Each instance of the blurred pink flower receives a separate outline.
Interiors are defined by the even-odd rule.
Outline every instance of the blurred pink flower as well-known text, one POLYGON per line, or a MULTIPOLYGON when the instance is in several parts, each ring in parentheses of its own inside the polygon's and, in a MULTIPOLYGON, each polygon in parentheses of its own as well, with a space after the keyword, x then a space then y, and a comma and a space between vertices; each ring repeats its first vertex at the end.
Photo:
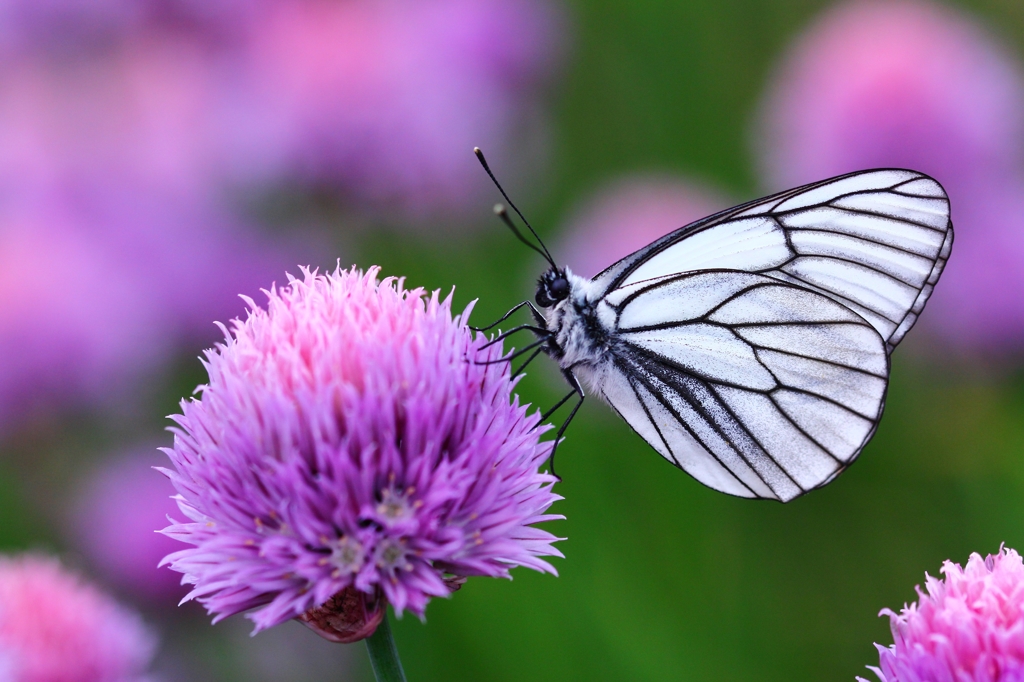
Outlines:
POLYGON ((732 205, 716 192, 697 182, 670 176, 638 176, 619 178, 603 186, 577 207, 563 228, 563 236, 554 251, 556 258, 570 267, 575 274, 592 277, 621 258, 675 229, 732 205))
POLYGON ((882 682, 922 682, 926 681, 975 682, 1018 682, 1024 678, 1024 566, 1020 557, 1014 550, 1001 548, 999 552, 984 559, 978 554, 972 554, 965 568, 947 560, 940 571, 946 576, 941 580, 926 575, 926 593, 918 589, 919 601, 903 608, 899 615, 886 608, 880 614, 889 616, 894 642, 889 648, 876 644, 880 657, 880 668, 871 668, 882 682))
POLYGON ((891 166, 909 167, 931 174, 952 189, 967 190, 974 181, 1019 169, 1024 148, 1024 88, 1017 62, 967 17, 942 6, 918 0, 853 0, 829 10, 790 48, 769 88, 764 105, 759 136, 765 180, 780 189, 863 168, 891 166))
POLYGON ((1008 294, 1024 280, 1024 215, 1017 208, 1024 193, 1024 82, 1018 62, 968 18, 951 9, 917 0, 854 0, 827 11, 789 50, 766 94, 758 130, 760 161, 766 183, 775 190, 851 171, 874 167, 908 167, 931 174, 949 191, 957 237, 955 252, 924 318, 924 324, 954 344, 969 350, 1005 352, 1024 349, 1024 297, 1008 294))
POLYGON ((180 544, 155 531, 167 523, 167 517, 177 512, 177 506, 171 497, 177 493, 168 479, 152 467, 164 463, 156 448, 139 451, 107 461, 85 480, 74 505, 70 509, 69 531, 75 543, 108 583, 154 603, 172 604, 185 595, 186 591, 181 585, 180 575, 165 567, 157 567, 163 557, 179 548, 180 544))
POLYGON ((135 26, 140 18, 138 4, 125 0, 4 0, 0 5, 0 55, 6 60, 24 52, 61 53, 73 53, 97 47, 116 39, 135 26))
POLYGON ((40 556, 27 555, 19 557, 0 557, 0 672, 5 682, 143 682, 157 642, 139 618, 75 575, 64 570, 56 560, 40 556))
POLYGON ((152 38, 154 33, 175 33, 192 37, 208 43, 210 38, 219 43, 250 20, 261 3, 244 0, 4 0, 0 5, 0 55, 7 60, 33 55, 38 56, 80 58, 83 54, 104 52, 119 44, 135 40, 152 38))
POLYGON ((4 69, 0 84, 0 147, 3 151, 0 178, 2 193, 31 191, 33 187, 58 185, 71 179, 100 177, 108 182, 130 180, 133 184, 151 183, 166 191, 204 193, 221 189, 218 184, 250 163, 245 156, 257 153, 237 142, 236 134, 242 114, 222 85, 230 70, 199 47, 185 40, 151 38, 140 43, 122 46, 100 55, 71 61, 25 60, 4 69))
POLYGON ((297 241, 272 241, 235 215, 219 191, 218 180, 231 176, 227 166, 239 160, 220 146, 229 117, 215 95, 214 80, 200 52, 181 42, 159 41, 70 62, 29 60, 10 66, 0 80, 0 259, 8 265, 0 275, 0 349, 6 350, 0 370, 0 433, 34 406, 114 397, 134 379, 153 371, 182 342, 211 342, 217 333, 212 321, 228 319, 244 311, 238 292, 253 293, 286 268, 301 249, 297 241))
POLYGON ((41 405, 47 405, 57 397, 61 403, 100 398, 114 392, 158 354, 165 343, 155 323, 159 312, 147 305, 145 293, 116 261, 115 254, 104 252, 87 235, 68 228, 60 216, 33 214, 0 216, 0 355, 4 360, 0 367, 0 432, 10 431, 14 422, 41 405))
POLYGON ((990 185, 978 188, 968 199, 953 205, 953 220, 958 230, 953 255, 943 275, 943 280, 929 304, 930 312, 924 316, 927 326, 955 348, 996 356, 1024 357, 1024 235, 1024 183, 1014 178, 994 179, 990 185))
POLYGON ((487 182, 470 150, 480 146, 498 158, 522 137, 524 127, 537 117, 537 88, 554 66, 558 22, 547 0, 305 0, 273 4, 253 29, 247 62, 253 89, 261 94, 255 109, 267 112, 268 128, 259 132, 263 146, 277 150, 265 170, 279 180, 298 180, 339 190, 359 206, 382 208, 399 215, 418 216, 464 208, 487 182))
POLYGON ((78 193, 69 191, 0 206, 0 357, 0 433, 11 431, 28 412, 91 401, 107 407, 130 391, 141 377, 153 374, 179 345, 210 342, 216 335, 215 319, 224 320, 241 313, 245 307, 237 292, 257 293, 259 286, 284 269, 285 254, 272 254, 266 244, 231 218, 210 207, 123 186, 105 196, 95 187, 78 193))

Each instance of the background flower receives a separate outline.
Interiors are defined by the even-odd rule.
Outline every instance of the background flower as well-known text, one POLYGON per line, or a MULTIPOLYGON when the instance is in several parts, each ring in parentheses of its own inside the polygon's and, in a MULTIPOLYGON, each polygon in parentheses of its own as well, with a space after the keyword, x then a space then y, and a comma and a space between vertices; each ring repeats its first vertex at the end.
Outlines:
POLYGON ((59 397, 64 402, 75 402, 86 397, 101 400, 106 392, 120 387, 158 352, 162 341, 149 333, 152 317, 125 275, 81 236, 65 228, 57 217, 10 216, 0 235, 0 295, 4 302, 0 309, 0 351, 6 359, 0 372, 0 431, 9 431, 13 423, 59 397))
POLYGON ((966 16, 943 6, 917 0, 893 2, 858 0, 838 5, 815 22, 787 52, 765 97, 757 135, 763 179, 776 190, 856 170, 875 167, 907 167, 930 174, 943 184, 950 195, 957 248, 922 321, 959 348, 990 353, 1019 353, 1024 347, 1024 297, 1005 295, 1024 284, 1024 218, 1016 208, 1024 195, 1024 81, 1019 64, 1009 52, 966 16))
POLYGON ((3 678, 15 682, 143 682, 157 642, 136 614, 126 610, 77 576, 63 569, 56 560, 36 555, 0 558, 0 670, 11 676, 3 678))
POLYGON ((592 277, 621 258, 637 250, 669 232, 731 205, 729 201, 713 190, 696 181, 664 175, 635 175, 620 178, 606 183, 577 205, 562 229, 562 240, 554 252, 577 274, 592 277))
POLYGON ((399 614, 406 608, 421 616, 430 597, 448 595, 445 574, 505 577, 517 565, 555 572, 541 556, 561 554, 550 545, 558 538, 532 524, 561 517, 544 513, 558 497, 550 490, 555 478, 537 471, 547 458, 551 444, 538 442, 538 417, 512 399, 508 363, 486 363, 500 357, 500 347, 469 331, 462 316, 451 318, 451 299, 403 288, 399 280, 377 281, 377 271, 338 270, 327 276, 309 272, 270 293, 266 311, 251 303, 247 320, 236 322, 224 342, 205 354, 210 377, 199 398, 182 404, 168 474, 181 495, 179 505, 189 521, 167 527, 165 534, 196 546, 170 555, 166 561, 196 587, 191 594, 219 618, 262 606, 250 615, 259 630, 297 616, 351 587, 371 600, 381 591, 399 614))
POLYGON ((254 95, 253 108, 267 124, 267 129, 257 131, 264 149, 275 149, 279 157, 266 168, 270 180, 305 183, 339 190, 349 202, 406 220, 467 211, 489 186, 470 150, 481 145, 493 157, 523 163, 524 142, 538 123, 537 92, 555 66, 558 20, 549 4, 535 0, 399 0, 340 2, 307 0, 291 3, 273 3, 253 26, 244 59, 243 73, 253 80, 247 87, 254 95))
POLYGON ((176 512, 177 507, 171 497, 176 493, 167 478, 153 469, 164 462, 155 448, 139 448, 102 463, 82 484, 75 501, 69 508, 68 531, 76 545, 109 584, 155 605, 171 606, 187 592, 182 588, 179 574, 159 565, 164 556, 180 547, 178 543, 154 531, 166 525, 167 517, 176 512))
MULTIPOLYGON (((424 215, 465 209, 487 184, 469 151, 474 144, 489 144, 497 154, 522 137, 521 124, 539 119, 537 93, 555 58, 556 13, 542 0, 336 2, 324 0, 244 4, 233 0, 168 0, 28 3, 15 0, 0 8, 0 87, 0 239, 16 240, 26 224, 47 228, 32 237, 28 263, 40 263, 63 251, 64 240, 88 243, 74 258, 80 265, 47 282, 51 293, 36 296, 32 315, 52 321, 70 315, 58 302, 61 290, 97 292, 69 323, 69 338, 51 338, 18 308, 0 313, 18 333, 0 344, 19 348, 15 362, 0 366, 0 405, 30 405, 43 412, 134 391, 169 364, 181 347, 213 342, 213 319, 228 319, 243 310, 237 293, 254 293, 295 262, 333 261, 337 253, 326 236, 295 227, 337 220, 317 214, 326 194, 344 194, 345 209, 376 207, 391 215, 424 215), (85 274, 106 272, 112 279, 99 285, 85 274), (282 209, 279 197, 299 197, 282 209)), ((0 432, 15 432, 30 410, 0 410, 0 432)))
POLYGON ((254 292, 282 270, 293 254, 310 249, 299 236, 272 240, 225 202, 215 181, 223 158, 211 143, 217 127, 204 68, 193 51, 163 45, 102 55, 68 63, 39 60, 6 67, 0 82, 0 146, 5 154, 0 171, 0 258, 7 262, 0 279, 6 301, 0 305, 0 345, 12 349, 0 369, 0 431, 10 432, 28 411, 22 407, 78 406, 87 400, 106 405, 138 388, 139 379, 154 376, 183 344, 213 340, 213 321, 242 312, 238 292, 254 292))
POLYGON ((984 558, 973 553, 964 568, 947 560, 941 570, 945 577, 941 580, 926 575, 926 593, 918 589, 919 601, 903 608, 899 614, 885 608, 880 614, 889 616, 895 643, 890 648, 875 644, 880 653, 880 669, 872 668, 882 682, 915 682, 919 680, 996 681, 1020 680, 1024 675, 1024 565, 1019 555, 1012 549, 1001 548, 997 554, 984 558))

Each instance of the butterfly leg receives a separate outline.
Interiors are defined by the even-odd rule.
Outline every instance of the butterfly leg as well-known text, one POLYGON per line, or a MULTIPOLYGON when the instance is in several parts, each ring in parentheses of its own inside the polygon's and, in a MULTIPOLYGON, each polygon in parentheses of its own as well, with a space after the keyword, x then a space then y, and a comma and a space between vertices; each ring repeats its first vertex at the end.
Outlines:
POLYGON ((525 300, 515 306, 507 312, 499 319, 493 323, 484 327, 479 327, 469 326, 470 329, 477 332, 484 332, 489 330, 500 324, 524 307, 529 307, 532 315, 537 324, 543 326, 545 322, 543 317, 534 304, 530 300, 525 300))
POLYGON ((563 370, 563 374, 573 390, 546 412, 541 419, 541 423, 545 422, 551 415, 575 395, 579 396, 578 400, 572 409, 569 415, 562 424, 557 432, 548 462, 550 473, 561 482, 561 478, 555 471, 554 466, 556 450, 567 428, 583 403, 586 396, 578 380, 570 370, 563 370))
MULTIPOLYGON (((537 349, 532 357, 525 362, 523 366, 529 363, 543 348, 538 349, 537 347, 548 342, 548 338, 542 338, 534 342, 508 356, 502 357, 497 359, 477 362, 475 364, 480 365, 484 365, 506 363, 510 363, 517 358, 534 349, 537 349)), ((520 371, 523 370, 521 366, 520 371)))
MULTIPOLYGON (((543 347, 536 349, 528 359, 524 361, 520 367, 513 371, 510 378, 513 379, 520 375, 526 368, 540 353, 544 351, 543 347)), ((533 345, 539 345, 545 342, 547 340, 543 340, 533 345)))
POLYGON ((523 302, 528 306, 535 321, 538 325, 546 328, 546 321, 544 317, 534 304, 528 300, 523 302))
POLYGON ((477 332, 484 332, 489 330, 502 323, 525 306, 530 305, 530 301, 526 300, 516 305, 507 312, 499 319, 493 323, 484 327, 479 327, 469 326, 470 329, 477 332))
POLYGON ((529 330, 546 339, 551 336, 551 332, 544 328, 533 325, 525 324, 516 327, 506 332, 500 333, 488 342, 480 347, 481 350, 500 342, 512 335, 519 332, 529 330))

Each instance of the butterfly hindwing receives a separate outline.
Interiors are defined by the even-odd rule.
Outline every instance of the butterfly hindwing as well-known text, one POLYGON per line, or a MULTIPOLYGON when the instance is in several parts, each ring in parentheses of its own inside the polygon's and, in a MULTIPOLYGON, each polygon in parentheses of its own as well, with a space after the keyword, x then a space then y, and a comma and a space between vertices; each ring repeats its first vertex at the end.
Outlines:
POLYGON ((610 362, 603 367, 603 377, 590 377, 616 411, 663 456, 710 487, 736 495, 789 500, 832 479, 855 458, 874 431, 882 411, 888 373, 888 356, 884 340, 865 319, 826 295, 764 275, 733 270, 703 270, 633 284, 601 302, 616 319, 610 362))
POLYGON ((917 320, 948 258, 953 237, 948 198, 939 183, 922 174, 906 170, 879 170, 856 173, 802 187, 733 208, 683 227, 616 263, 594 279, 598 287, 607 297, 645 281, 685 272, 713 269, 730 269, 758 273, 822 293, 857 313, 879 331, 890 352, 917 320))

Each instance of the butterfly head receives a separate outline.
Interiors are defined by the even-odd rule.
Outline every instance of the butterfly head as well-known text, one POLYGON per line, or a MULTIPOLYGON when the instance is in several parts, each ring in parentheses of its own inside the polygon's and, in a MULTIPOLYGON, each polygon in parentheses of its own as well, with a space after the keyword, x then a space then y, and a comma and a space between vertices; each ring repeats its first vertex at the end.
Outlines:
POLYGON ((570 291, 570 284, 565 270, 553 268, 546 272, 540 277, 535 298, 537 304, 542 308, 550 308, 569 297, 570 291))

